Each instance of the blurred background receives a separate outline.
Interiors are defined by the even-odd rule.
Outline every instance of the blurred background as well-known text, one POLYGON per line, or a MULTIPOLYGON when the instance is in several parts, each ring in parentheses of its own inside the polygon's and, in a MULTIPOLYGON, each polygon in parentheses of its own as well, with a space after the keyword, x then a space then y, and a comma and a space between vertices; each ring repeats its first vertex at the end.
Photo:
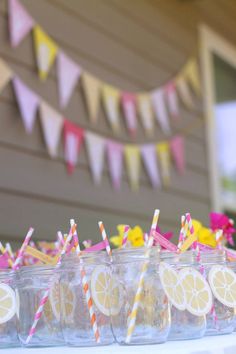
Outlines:
MULTIPOLYGON (((103 220, 109 235, 114 235, 118 224, 140 225, 145 230, 149 230, 154 208, 160 208, 160 226, 163 232, 172 231, 177 235, 181 215, 188 211, 196 218, 208 225, 208 214, 214 207, 212 203, 209 155, 203 99, 205 92, 197 92, 196 80, 201 80, 202 74, 199 44, 199 27, 203 22, 234 45, 236 41, 235 21, 236 15, 236 2, 232 0, 72 0, 24 0, 14 1, 0 0, 0 76, 8 78, 1 84, 0 110, 0 239, 17 244, 24 236, 29 226, 35 227, 34 240, 55 240, 57 230, 68 231, 68 219, 74 217, 78 223, 78 229, 83 239, 100 240, 97 221, 103 220), (139 148, 138 158, 135 150, 124 156, 122 167, 117 162, 120 155, 111 154, 111 160, 106 159, 109 153, 104 146, 108 140, 116 143, 124 150, 131 145, 139 148), (152 104, 153 120, 147 128, 144 121, 147 117, 132 109, 137 107, 138 94, 148 94, 148 102, 152 104), (72 133, 78 138, 78 131, 71 129, 72 138, 67 141, 64 118, 83 130, 84 141, 80 148, 78 162, 74 163, 78 149, 72 133), (48 106, 53 109, 54 115, 61 118, 60 136, 54 136, 54 125, 46 125, 44 119, 51 114, 48 106), (148 145, 157 150, 157 167, 150 156, 141 154, 141 148, 148 145), (194 62, 199 71, 199 77, 193 75, 185 78, 187 64, 194 62), (109 104, 104 88, 105 83, 114 89, 106 94, 116 98, 115 94, 119 93, 119 100, 109 104), (50 147, 46 147, 45 140, 48 145, 58 139, 58 150, 56 156, 50 157, 50 147), (73 85, 67 103, 63 102, 63 88, 73 85), (120 189, 115 190, 112 172, 120 177, 120 189), (181 137, 183 145, 178 145, 175 151, 172 144, 174 137, 181 137), (163 142, 168 144, 168 153, 172 152, 171 156, 160 153, 163 142), (163 96, 153 95, 161 88, 169 107, 163 107, 163 96), (121 99, 124 93, 133 93, 128 98, 128 108, 121 99), (174 84, 175 91, 168 91, 168 84, 174 84), (118 133, 115 124, 117 114, 120 129, 118 133), (46 113, 40 108, 43 103, 47 104, 46 113), (58 59, 61 54, 67 55, 63 62, 58 59), (86 80, 86 74, 92 75, 93 81, 86 80), (47 77, 39 77, 40 69, 47 77), (158 167, 159 175, 151 168, 158 167), (91 115, 91 109, 96 111, 95 117, 91 115), (37 104, 32 107, 36 94, 37 104), (176 94, 167 96, 167 91, 176 94), (21 85, 15 81, 19 77, 21 85)), ((214 70, 217 145, 213 140, 218 158, 218 165, 222 173, 220 177, 222 189, 219 193, 224 199, 220 208, 234 216, 236 170, 231 163, 234 159, 236 126, 232 121, 236 113, 236 70, 218 56, 214 55, 212 63, 214 70), (228 122, 222 123, 226 116, 228 122)))

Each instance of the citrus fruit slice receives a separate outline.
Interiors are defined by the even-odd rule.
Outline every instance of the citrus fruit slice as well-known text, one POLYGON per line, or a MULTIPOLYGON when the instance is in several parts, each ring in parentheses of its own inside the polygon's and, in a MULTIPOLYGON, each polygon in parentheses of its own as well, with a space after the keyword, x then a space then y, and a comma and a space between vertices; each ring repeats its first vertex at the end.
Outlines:
POLYGON ((226 306, 234 308, 236 307, 236 276, 234 272, 230 269, 224 266, 218 265, 214 265, 210 270, 208 277, 211 288, 213 293, 217 300, 226 306))
POLYGON ((185 294, 180 281, 179 278, 178 273, 169 265, 164 262, 161 262, 159 266, 159 273, 162 286, 168 298, 174 306, 178 309, 182 311, 186 308, 185 301, 185 294))
POLYGON ((18 289, 15 290, 16 307, 16 313, 18 320, 20 317, 20 299, 18 289))
POLYGON ((111 314, 113 316, 117 315, 120 311, 123 303, 123 293, 122 288, 118 282, 115 277, 111 278, 107 270, 107 267, 103 266, 97 266, 94 270, 91 277, 91 292, 93 300, 98 309, 105 315, 108 316, 111 314))
MULTIPOLYGON (((76 299, 74 291, 70 288, 69 284, 65 282, 61 282, 60 286, 61 296, 61 307, 63 315, 66 320, 70 320, 73 316, 75 308, 76 303, 76 299)), ((57 309, 58 310, 60 311, 60 304, 59 302, 57 309)))
MULTIPOLYGON (((60 294, 59 283, 57 282, 55 282, 52 286, 49 293, 49 301, 47 301, 48 305, 46 308, 47 311, 48 309, 48 316, 51 309, 53 313, 53 314, 58 321, 60 320, 60 294), (50 301, 50 305, 49 303, 50 301)), ((44 310, 45 312, 45 309, 44 310)))
POLYGON ((186 300, 186 308, 191 314, 198 316, 202 316, 207 314, 211 310, 213 302, 212 297, 212 293, 209 285, 206 280, 201 274, 201 273, 190 267, 180 270, 179 275, 183 289, 184 289, 186 300))
POLYGON ((0 283, 0 324, 2 324, 8 321, 15 315, 16 311, 16 302, 15 293, 12 288, 7 285, 8 284, 0 283))

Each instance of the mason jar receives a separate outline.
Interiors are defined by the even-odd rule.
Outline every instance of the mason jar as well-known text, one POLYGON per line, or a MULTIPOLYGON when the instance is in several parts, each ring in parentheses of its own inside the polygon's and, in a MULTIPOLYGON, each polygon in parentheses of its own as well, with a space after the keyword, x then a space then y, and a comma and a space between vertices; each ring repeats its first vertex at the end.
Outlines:
MULTIPOLYGON (((112 273, 112 278, 116 285, 119 296, 119 301, 117 306, 111 312, 112 329, 117 342, 122 345, 136 345, 162 343, 166 341, 170 330, 170 305, 168 299, 163 290, 161 285, 158 271, 159 259, 159 248, 155 247, 148 251, 145 247, 138 248, 120 249, 113 252, 112 273)), ((114 298, 111 293, 112 302, 117 302, 114 298)))
MULTIPOLYGON (((232 262, 228 262, 227 265, 232 271, 233 269, 233 271, 236 275, 236 261, 230 261, 232 262)), ((236 306, 234 309, 234 330, 232 331, 236 332, 236 306)))
POLYGON ((19 300, 16 292, 15 291, 15 272, 9 269, 0 270, 0 348, 9 347, 15 347, 20 345, 18 339, 16 325, 17 321, 17 317, 19 317, 19 300))
POLYGON ((84 254, 80 256, 73 254, 67 255, 63 258, 61 267, 60 288, 61 318, 61 322, 64 339, 66 344, 70 346, 85 346, 106 345, 111 344, 115 341, 111 330, 110 311, 110 290, 116 291, 113 281, 111 277, 109 261, 108 257, 105 251, 84 254))
MULTIPOLYGON (((206 316, 202 315, 198 316, 188 311, 187 309, 181 310, 177 308, 171 303, 171 327, 169 335, 167 340, 180 340, 195 339, 200 338, 204 336, 206 331, 206 316)), ((199 271, 199 266, 196 255, 194 251, 187 251, 181 254, 175 254, 166 250, 161 253, 161 261, 166 263, 172 266, 177 273, 183 269, 189 268, 189 267, 198 271, 199 271)))
POLYGON ((19 338, 23 346, 33 346, 38 347, 55 346, 64 345, 60 322, 60 307, 59 284, 59 272, 57 272, 54 266, 43 265, 37 266, 33 266, 26 266, 21 268, 18 274, 18 278, 16 283, 18 298, 19 296, 19 316, 17 325, 19 338), (31 327, 34 321, 35 314, 39 307, 41 301, 48 287, 50 288, 48 299, 43 308, 43 310, 36 327, 36 331, 28 343, 27 340, 31 327))
MULTIPOLYGON (((213 335, 228 334, 234 331, 234 309, 226 306, 219 301, 213 296, 213 306, 211 312, 207 316, 207 326, 206 335, 213 335)), ((206 251, 201 253, 200 261, 206 278, 207 278, 210 270, 213 266, 217 265, 221 265, 226 266, 226 255, 223 250, 219 250, 213 249, 215 250, 206 251)))

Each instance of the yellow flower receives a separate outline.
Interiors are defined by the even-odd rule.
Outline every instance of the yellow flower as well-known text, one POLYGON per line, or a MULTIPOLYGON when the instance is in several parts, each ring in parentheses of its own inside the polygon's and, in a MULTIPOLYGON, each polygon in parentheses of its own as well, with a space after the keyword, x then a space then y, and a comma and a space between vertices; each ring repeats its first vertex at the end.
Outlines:
MULTIPOLYGON (((128 237, 128 241, 132 247, 140 247, 144 245, 143 235, 143 231, 142 230, 139 226, 135 226, 134 228, 129 230, 128 237)), ((122 243, 123 236, 124 230, 125 225, 119 224, 121 225, 117 225, 117 228, 119 235, 117 235, 110 237, 110 242, 116 247, 121 247, 122 243)))
POLYGON ((216 243, 215 234, 211 232, 211 230, 205 227, 202 227, 199 231, 198 235, 198 239, 200 243, 210 246, 214 248, 216 247, 216 243))

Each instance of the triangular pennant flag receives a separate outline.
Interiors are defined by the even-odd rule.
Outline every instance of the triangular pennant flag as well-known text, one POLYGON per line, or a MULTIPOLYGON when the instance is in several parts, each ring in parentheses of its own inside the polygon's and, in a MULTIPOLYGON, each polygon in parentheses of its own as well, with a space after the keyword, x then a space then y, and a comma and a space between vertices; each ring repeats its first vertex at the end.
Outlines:
POLYGON ((60 139, 63 126, 63 119, 61 115, 45 102, 41 102, 40 107, 40 117, 44 135, 44 137, 47 147, 49 153, 51 157, 55 157, 57 156, 57 152, 59 141, 60 139))
POLYGON ((90 119, 92 123, 96 123, 98 116, 99 105, 100 101, 99 102, 100 96, 101 83, 98 79, 91 75, 86 72, 83 72, 82 75, 81 80, 82 78, 82 84, 84 91, 87 108, 89 116, 90 119))
POLYGON ((137 105, 139 113, 142 123, 143 126, 147 135, 148 136, 154 135, 153 134, 153 126, 154 120, 152 106, 151 102, 151 98, 149 94, 139 94, 137 97, 137 105))
POLYGON ((128 93, 124 92, 121 96, 121 101, 125 117, 126 121, 127 128, 131 136, 134 136, 136 133, 137 125, 136 106, 136 96, 132 93, 128 93))
POLYGON ((112 182, 113 186, 115 190, 119 190, 120 188, 121 179, 122 175, 123 155, 123 145, 115 142, 109 139, 106 143, 108 161, 109 169, 112 182))
POLYGON ((74 89, 79 79, 81 72, 81 68, 65 54, 61 51, 58 53, 57 60, 57 69, 58 85, 59 93, 60 107, 64 109, 67 105, 74 89))
POLYGON ((34 26, 34 21, 27 11, 26 10, 20 3, 18 0, 8 0, 9 25, 10 39, 10 40, 12 47, 16 47, 18 45, 34 26))
POLYGON ((166 96, 167 104, 169 111, 170 114, 172 118, 179 118, 179 105, 178 98, 176 90, 175 83, 171 81, 165 87, 165 92, 166 96))
POLYGON ((93 178, 95 184, 100 184, 102 175, 104 162, 105 142, 105 139, 95 134, 90 132, 86 132, 85 136, 86 144, 90 166, 93 178))
POLYGON ((130 183, 132 190, 137 191, 139 188, 139 184, 140 164, 140 150, 138 146, 136 145, 125 145, 124 151, 128 175, 130 183))
POLYGON ((164 186, 169 186, 170 182, 170 150, 168 142, 161 142, 156 145, 156 148, 159 160, 160 161, 161 173, 164 186))
POLYGON ((55 58, 57 54, 58 48, 56 44, 42 29, 42 28, 37 25, 36 25, 33 30, 34 43, 35 47, 36 53, 37 64, 39 72, 39 76, 41 80, 45 80, 47 78, 49 70, 54 62, 55 58))
POLYGON ((171 152, 176 165, 176 167, 179 173, 182 174, 184 173, 185 169, 185 157, 184 144, 184 140, 182 136, 176 136, 171 140, 170 144, 171 152))
POLYGON ((178 92, 182 101, 186 106, 187 108, 192 109, 194 108, 194 105, 190 90, 185 77, 184 76, 180 74, 176 79, 176 81, 175 81, 178 92))
POLYGON ((0 92, 1 92, 10 80, 12 76, 12 72, 11 70, 5 62, 0 58, 0 92))
POLYGON ((144 164, 151 182, 152 186, 155 188, 160 186, 161 184, 158 167, 157 161, 157 157, 155 145, 151 144, 145 144, 147 145, 142 145, 141 150, 141 152, 144 164))
POLYGON ((120 130, 119 119, 119 110, 120 92, 116 89, 113 87, 109 85, 103 85, 102 90, 103 96, 104 106, 106 113, 108 119, 114 132, 116 133, 120 130))
POLYGON ((36 118, 36 114, 39 103, 39 97, 20 80, 19 78, 15 77, 13 80, 13 85, 16 97, 20 111, 23 121, 25 129, 28 134, 32 133, 34 124, 36 118))
POLYGON ((162 129, 165 134, 170 134, 171 130, 170 131, 169 119, 165 103, 164 96, 164 92, 162 88, 155 90, 152 94, 152 98, 153 108, 157 119, 162 129))
POLYGON ((66 120, 64 120, 64 146, 65 160, 67 164, 68 173, 72 173, 78 161, 78 156, 83 140, 84 134, 84 130, 70 121, 66 120))
POLYGON ((184 69, 184 75, 187 79, 195 92, 198 95, 200 95, 201 91, 201 87, 199 70, 196 58, 191 58, 184 69))

